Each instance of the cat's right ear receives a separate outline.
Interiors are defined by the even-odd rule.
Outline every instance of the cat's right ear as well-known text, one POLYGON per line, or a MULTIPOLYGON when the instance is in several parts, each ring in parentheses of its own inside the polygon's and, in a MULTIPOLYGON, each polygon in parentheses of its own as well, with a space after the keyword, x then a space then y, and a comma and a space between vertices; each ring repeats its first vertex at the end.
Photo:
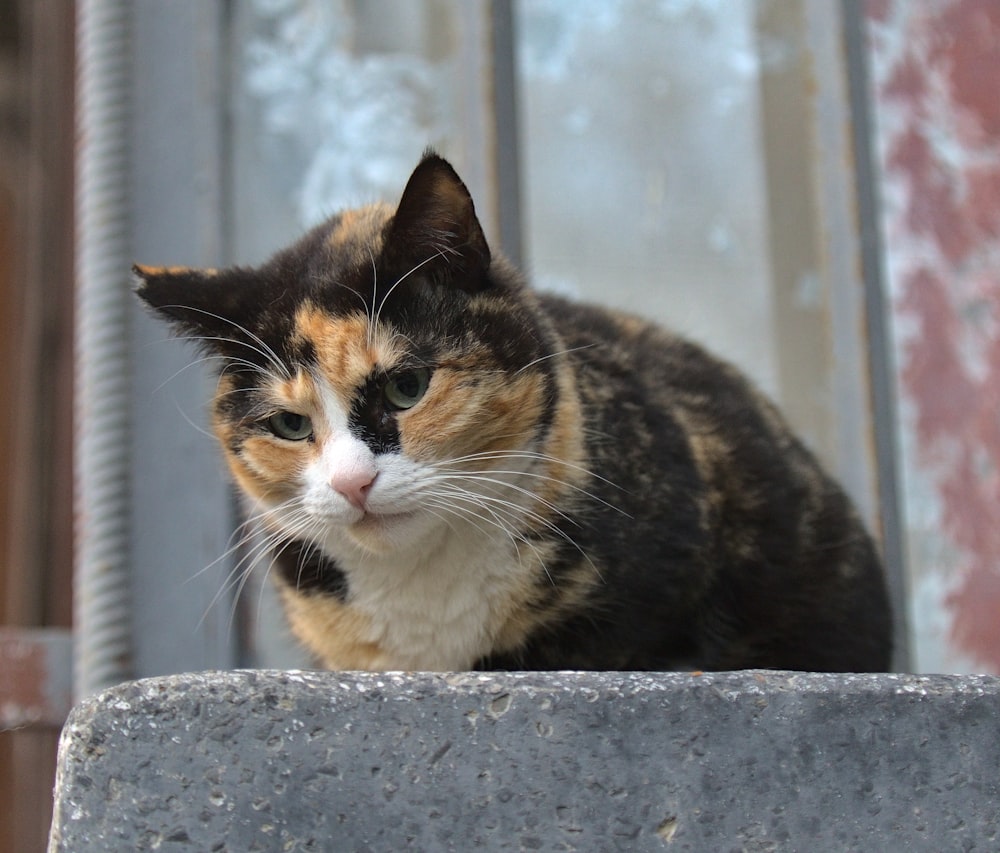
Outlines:
POLYGON ((401 275, 419 269, 437 281, 471 292, 479 290, 486 286, 486 274, 491 262, 491 255, 469 191, 450 164, 432 151, 428 150, 406 184, 386 240, 385 253, 399 265, 401 275))
POLYGON ((232 336, 234 326, 241 322, 234 314, 239 308, 235 301, 236 289, 227 286, 223 274, 216 270, 181 267, 155 267, 136 264, 132 267, 133 281, 137 295, 181 335, 208 341, 232 336))

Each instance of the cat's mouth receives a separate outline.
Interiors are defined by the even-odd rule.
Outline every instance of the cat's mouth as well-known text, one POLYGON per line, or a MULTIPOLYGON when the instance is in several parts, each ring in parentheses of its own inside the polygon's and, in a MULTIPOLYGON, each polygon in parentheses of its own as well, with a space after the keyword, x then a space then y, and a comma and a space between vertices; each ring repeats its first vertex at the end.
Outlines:
POLYGON ((402 523, 412 518, 416 515, 416 511, 384 512, 365 510, 361 518, 352 524, 352 527, 368 530, 383 528, 402 523))
POLYGON ((411 534, 414 529, 412 522, 418 515, 418 511, 390 512, 366 511, 359 519, 348 526, 347 532, 356 543, 375 553, 387 553, 411 540, 411 534))

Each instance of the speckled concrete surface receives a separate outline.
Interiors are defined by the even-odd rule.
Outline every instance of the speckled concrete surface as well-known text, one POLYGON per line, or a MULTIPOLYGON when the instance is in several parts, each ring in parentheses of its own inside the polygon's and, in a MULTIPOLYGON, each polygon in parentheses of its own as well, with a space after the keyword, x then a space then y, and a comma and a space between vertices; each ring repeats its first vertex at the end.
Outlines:
POLYGON ((63 733, 50 851, 69 853, 114 850, 222 851, 577 850, 584 851, 997 850, 1000 841, 1000 678, 965 676, 853 676, 750 672, 696 675, 603 673, 407 675, 285 672, 234 672, 172 676, 122 685, 77 707, 63 733))

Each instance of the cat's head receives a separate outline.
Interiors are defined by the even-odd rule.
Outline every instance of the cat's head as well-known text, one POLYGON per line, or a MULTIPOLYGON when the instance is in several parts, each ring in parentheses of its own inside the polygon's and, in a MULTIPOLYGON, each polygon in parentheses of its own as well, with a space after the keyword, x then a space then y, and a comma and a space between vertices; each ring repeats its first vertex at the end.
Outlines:
POLYGON ((466 187, 446 161, 429 152, 411 175, 398 206, 376 205, 337 214, 259 267, 212 270, 135 267, 139 295, 182 335, 196 340, 218 367, 219 380, 213 404, 213 426, 236 480, 273 529, 288 536, 374 552, 394 551, 462 518, 487 518, 501 528, 532 502, 523 487, 502 485, 541 465, 560 403, 557 342, 516 273, 502 259, 492 257, 466 187))

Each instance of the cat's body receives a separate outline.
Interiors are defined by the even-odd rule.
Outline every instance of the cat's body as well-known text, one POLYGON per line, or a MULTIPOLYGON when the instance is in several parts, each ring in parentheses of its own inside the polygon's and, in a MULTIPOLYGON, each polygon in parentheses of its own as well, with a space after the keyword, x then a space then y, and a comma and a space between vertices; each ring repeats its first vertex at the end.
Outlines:
POLYGON ((431 154, 416 168, 397 210, 380 205, 337 215, 259 269, 210 272, 137 268, 141 295, 186 334, 200 339, 221 366, 213 423, 235 478, 271 543, 273 564, 293 630, 325 666, 342 669, 638 669, 763 667, 826 670, 885 670, 890 664, 890 626, 884 581, 875 549, 846 498, 789 431, 779 414, 738 372, 694 345, 635 318, 531 292, 504 260, 491 257, 465 187, 446 163, 431 154))

